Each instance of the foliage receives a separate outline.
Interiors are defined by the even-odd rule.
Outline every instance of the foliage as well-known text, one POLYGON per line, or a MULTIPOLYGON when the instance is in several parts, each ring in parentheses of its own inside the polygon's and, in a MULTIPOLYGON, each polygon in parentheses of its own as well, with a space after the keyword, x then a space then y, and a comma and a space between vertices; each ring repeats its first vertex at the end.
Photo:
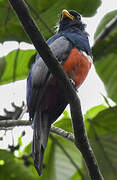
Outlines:
POLYGON ((0 62, 2 62, 0 67, 1 73, 2 71, 0 78, 0 84, 4 84, 14 81, 23 79, 27 77, 27 75, 32 63, 33 63, 36 52, 35 50, 22 50, 19 49, 15 50, 11 52, 6 56, 0 58, 0 62))
MULTIPOLYGON (((71 4, 71 0, 65 1, 57 1, 53 0, 49 1, 44 0, 38 0, 34 1, 30 0, 25 2, 28 3, 30 11, 34 17, 36 22, 39 26, 40 30, 46 39, 48 39, 52 34, 55 30, 54 27, 58 20, 58 18, 57 14, 60 14, 61 10, 65 8, 68 9, 72 8, 78 11, 85 16, 90 16, 94 14, 101 3, 100 0, 95 0, 95 4, 93 0, 88 0, 88 4, 87 9, 85 6, 85 12, 84 9, 84 4, 85 4, 87 0, 84 0, 77 2, 77 0, 73 0, 71 4), (52 28, 51 30, 52 32, 50 32, 50 27, 52 28), (39 20, 41 16, 42 20, 39 20), (44 20, 45 23, 41 22, 44 20), (36 3, 36 8, 35 6, 36 3)), ((6 56, 0 58, 0 84, 5 84, 14 81, 26 78, 27 75, 30 68, 30 66, 34 60, 35 51, 33 50, 27 50, 25 51, 23 50, 18 49, 13 51, 6 56)), ((0 1, 0 15, 1 13, 0 20, 0 42, 11 40, 14 40, 19 42, 23 41, 28 42, 30 41, 27 37, 22 27, 13 11, 7 1, 0 1)))
MULTIPOLYGON (((65 139, 64 139, 57 135, 52 134, 49 139, 49 140, 45 154, 44 163, 43 176, 39 177, 33 165, 32 159, 30 155, 32 150, 32 143, 26 146, 20 155, 20 160, 16 161, 19 165, 23 166, 19 169, 29 172, 28 175, 30 175, 34 178, 42 180, 51 179, 60 180, 58 179, 82 180, 82 178, 88 180, 88 176, 86 173, 86 168, 83 161, 81 154, 77 150, 73 143, 65 139), (26 162, 26 157, 24 160, 24 155, 28 157, 26 162), (25 165, 23 165, 23 159, 25 165)), ((107 107, 103 105, 99 105, 94 107, 88 111, 85 115, 85 123, 87 130, 87 134, 89 138, 91 144, 96 156, 100 168, 105 180, 112 180, 116 179, 117 174, 116 170, 117 158, 116 154, 117 148, 117 122, 116 118, 117 112, 117 106, 113 107, 107 107)), ((12 165, 9 170, 7 176, 11 174, 17 166, 14 159, 16 159, 12 154, 6 151, 0 150, 0 162, 5 161, 0 167, 0 172, 4 172, 7 168, 5 166, 3 170, 5 163, 11 163, 12 160, 12 165), (2 154, 5 153, 6 155, 2 154)), ((72 131, 72 126, 70 117, 65 113, 63 117, 57 122, 54 125, 63 129, 72 131)), ((22 141, 19 137, 20 147, 22 146, 22 141)), ((16 171, 15 170, 16 174, 21 173, 16 171)), ((3 180, 6 178, 5 174, 3 180)))
MULTIPOLYGON (((2 180, 22 179, 22 176, 24 180, 29 179, 34 180, 38 179, 43 180, 58 180, 62 179, 66 180, 70 179, 71 180, 88 180, 87 171, 80 153, 76 149, 73 143, 56 135, 51 134, 45 154, 43 176, 39 177, 33 165, 33 162, 31 156, 32 145, 31 143, 22 150, 23 147, 22 136, 18 138, 18 146, 12 151, 0 150, 0 176, 2 180), (17 158, 15 155, 16 151, 20 154, 17 158)), ((102 173, 105 180, 115 180, 117 176, 116 168, 117 160, 116 151, 117 153, 117 106, 111 107, 108 103, 108 107, 101 105, 94 107, 87 112, 84 117, 85 119, 85 124, 90 142, 94 151, 102 173)), ((49 38, 55 30, 54 27, 58 20, 58 15, 62 9, 74 9, 80 12, 84 16, 90 17, 94 15, 101 2, 100 0, 76 0, 58 1, 52 0, 48 1, 44 0, 28 0, 29 8, 45 39, 49 38), (42 18, 46 24, 46 25, 42 22, 42 18)), ((114 27, 106 37, 95 42, 92 48, 94 59, 94 64, 97 72, 104 83, 108 96, 117 103, 117 85, 116 81, 117 77, 117 72, 116 68, 117 64, 117 50, 116 46, 117 42, 117 27, 114 27)), ((36 52, 35 50, 26 50, 18 49, 11 52, 7 55, 0 58, 0 85, 5 84, 26 78, 30 68, 35 58, 36 52)), ((0 41, 1 43, 5 41, 12 40, 30 42, 25 33, 7 1, 0 0, 0 41)), ((107 24, 117 15, 117 10, 105 14, 98 27, 95 34, 95 39, 107 28, 107 24)), ((53 125, 73 133, 71 119, 68 113, 64 111, 63 117, 53 125)), ((8 113, 12 114, 14 113, 6 111, 8 113)))
MULTIPOLYGON (((99 0, 79 0, 81 1, 75 0, 66 0, 68 1, 60 0, 62 1, 56 0, 58 1, 52 0, 48 1, 44 0, 34 0, 36 1, 30 0, 24 1, 30 5, 29 8, 39 27, 42 33, 47 40, 49 38, 51 34, 48 30, 40 20, 39 18, 41 15, 41 17, 46 23, 52 31, 54 31, 54 27, 58 20, 58 18, 57 14, 60 14, 61 10, 64 9, 71 9, 71 8, 76 10, 84 16, 91 16, 94 14, 101 3, 101 1, 99 0), (84 5, 87 4, 87 6, 84 5), (84 10, 85 8, 85 12, 84 10)), ((30 42, 30 41, 25 34, 16 16, 15 16, 13 11, 7 1, 0 1, 0 42, 2 42, 10 40, 15 40, 21 42, 21 41, 30 42)))
MULTIPOLYGON (((117 27, 115 27, 109 34, 107 37, 101 40, 96 43, 95 44, 92 50, 93 50, 94 60, 95 58, 95 64, 96 70, 102 80, 103 81, 109 97, 112 98, 113 101, 117 102, 117 85, 116 81, 117 77, 117 73, 116 69, 117 65, 117 47, 116 49, 117 41, 117 27)), ((106 26, 111 20, 117 16, 117 10, 115 10, 105 15, 103 19, 101 21, 99 25, 95 34, 95 38, 97 37, 102 30, 106 28, 106 26)))
POLYGON ((20 180, 22 176, 24 180, 29 180, 27 179, 34 180, 36 179, 34 175, 29 169, 24 166, 22 161, 17 159, 18 158, 16 158, 9 152, 5 150, 0 150, 0 176, 1 180, 14 180, 12 179, 17 180, 15 179, 20 180))
POLYGON ((116 169, 117 155, 116 157, 117 143, 117 117, 116 119, 117 111, 117 106, 108 108, 105 109, 103 106, 98 106, 93 108, 93 111, 98 109, 100 108, 100 110, 98 113, 95 111, 97 113, 91 117, 90 114, 92 113, 92 109, 88 111, 86 115, 85 114, 86 122, 88 125, 88 136, 90 140, 92 147, 94 151, 102 173, 104 177, 104 179, 108 180, 112 180, 116 179, 117 174, 116 169))

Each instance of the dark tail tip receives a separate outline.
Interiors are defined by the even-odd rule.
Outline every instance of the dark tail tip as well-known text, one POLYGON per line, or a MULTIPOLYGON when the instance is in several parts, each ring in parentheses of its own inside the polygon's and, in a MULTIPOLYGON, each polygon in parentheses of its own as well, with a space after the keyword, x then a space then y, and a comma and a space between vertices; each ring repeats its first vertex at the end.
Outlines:
POLYGON ((42 176, 42 170, 39 166, 35 165, 35 163, 34 161, 35 168, 37 172, 39 175, 40 176, 42 176))
POLYGON ((44 149, 42 145, 41 147, 40 151, 41 149, 40 153, 36 153, 34 159, 34 163, 35 169, 36 169, 38 174, 40 175, 38 176, 42 176, 43 162, 44 153, 44 149))

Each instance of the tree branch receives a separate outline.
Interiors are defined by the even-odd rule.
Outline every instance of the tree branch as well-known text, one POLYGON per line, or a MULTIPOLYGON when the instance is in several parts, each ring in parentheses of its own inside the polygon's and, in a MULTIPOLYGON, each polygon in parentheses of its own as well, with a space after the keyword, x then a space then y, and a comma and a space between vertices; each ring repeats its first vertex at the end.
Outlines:
POLYGON ((8 128, 18 126, 29 126, 33 123, 31 121, 23 120, 14 120, 8 119, 10 120, 4 120, 0 121, 0 130, 5 129, 6 130, 8 128))
MULTIPOLYGON (((32 125, 32 121, 24 120, 19 120, 21 119, 17 120, 12 120, 8 119, 10 120, 4 120, 0 121, 0 130, 6 130, 10 128, 12 128, 18 126, 30 126, 32 125)), ((53 133, 54 133, 64 138, 73 142, 76 140, 74 140, 74 136, 73 134, 62 129, 54 126, 52 126, 50 131, 53 133)))
MULTIPOLYGON (((105 27, 103 31, 101 31, 101 32, 97 37, 95 40, 94 44, 95 44, 99 41, 105 39, 109 34, 110 33, 111 33, 113 29, 117 26, 117 16, 115 16, 105 27)), ((93 44, 93 46, 94 46, 94 45, 93 44)))
POLYGON ((28 110, 27 105, 25 105, 18 119, 17 120, 23 119, 22 118, 27 111, 28 110))
POLYGON ((83 119, 80 105, 80 101, 76 94, 75 90, 70 82, 70 81, 66 74, 63 70, 61 66, 51 52, 50 49, 43 38, 37 27, 31 17, 23 0, 9 0, 9 1, 16 12, 17 16, 18 14, 19 19, 32 42, 47 66, 55 77, 57 82, 62 89, 63 89, 64 93, 68 99, 69 100, 72 114, 72 119, 74 128, 75 140, 76 147, 79 148, 83 156, 88 168, 90 176, 92 180, 102 180, 103 178, 100 172, 95 158, 87 139, 85 131, 83 119), (78 124, 76 127, 74 126, 78 124))
POLYGON ((54 126, 51 127, 51 132, 55 133, 60 136, 73 142, 75 142, 74 135, 73 134, 62 129, 54 126))

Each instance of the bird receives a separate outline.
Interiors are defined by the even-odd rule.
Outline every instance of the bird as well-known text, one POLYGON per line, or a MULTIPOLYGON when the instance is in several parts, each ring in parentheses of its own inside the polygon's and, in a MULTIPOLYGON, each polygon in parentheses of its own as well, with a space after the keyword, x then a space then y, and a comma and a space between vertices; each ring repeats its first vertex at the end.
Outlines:
MULTIPOLYGON (((27 80, 27 93, 26 97, 30 120, 34 121, 33 122, 33 135, 32 152, 32 156, 34 161, 34 165, 40 177, 42 174, 44 154, 47 144, 51 126, 57 119, 62 113, 65 109, 69 102, 62 90, 57 83, 55 78, 50 71, 39 54, 37 53, 35 60, 29 72, 27 80)), ((82 23, 81 16, 77 11, 73 10, 69 10, 63 9, 60 15, 57 25, 57 29, 56 33, 52 37, 47 40, 47 43, 50 49, 67 74, 71 81, 71 82, 76 90, 79 88, 84 81, 91 67, 92 63, 92 55, 88 36, 90 35, 86 31, 86 24, 82 23)))

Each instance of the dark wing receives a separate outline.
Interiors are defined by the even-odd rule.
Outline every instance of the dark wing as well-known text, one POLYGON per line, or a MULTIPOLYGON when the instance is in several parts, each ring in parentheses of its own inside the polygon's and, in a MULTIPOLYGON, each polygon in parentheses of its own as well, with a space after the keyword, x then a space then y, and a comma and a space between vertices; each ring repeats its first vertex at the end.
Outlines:
MULTIPOLYGON (((53 81, 52 76, 47 67, 43 61, 41 57, 37 56, 37 58, 29 74, 29 76, 27 82, 27 100, 30 117, 34 120, 33 142, 33 146, 32 153, 33 158, 35 167, 40 176, 42 172, 44 154, 48 139, 50 129, 51 125, 63 111, 67 104, 67 103, 63 94, 60 90, 56 83, 52 82, 53 81)), ((63 37, 64 36, 60 37, 51 43, 50 48, 55 57, 62 63, 67 59, 72 48, 72 44, 65 38, 63 37)))
MULTIPOLYGON (((49 82, 52 76, 49 71, 47 67, 42 58, 37 56, 38 60, 37 58, 35 62, 33 65, 28 77, 27 82, 27 101, 30 117, 33 118, 36 110, 37 102, 39 102, 41 98, 43 95, 45 87, 49 82)), ((55 57, 57 58, 59 62, 63 63, 67 58, 69 55, 72 48, 72 45, 69 40, 68 40, 63 36, 60 37, 54 41, 52 42, 54 43, 50 44, 50 48, 55 57)))

